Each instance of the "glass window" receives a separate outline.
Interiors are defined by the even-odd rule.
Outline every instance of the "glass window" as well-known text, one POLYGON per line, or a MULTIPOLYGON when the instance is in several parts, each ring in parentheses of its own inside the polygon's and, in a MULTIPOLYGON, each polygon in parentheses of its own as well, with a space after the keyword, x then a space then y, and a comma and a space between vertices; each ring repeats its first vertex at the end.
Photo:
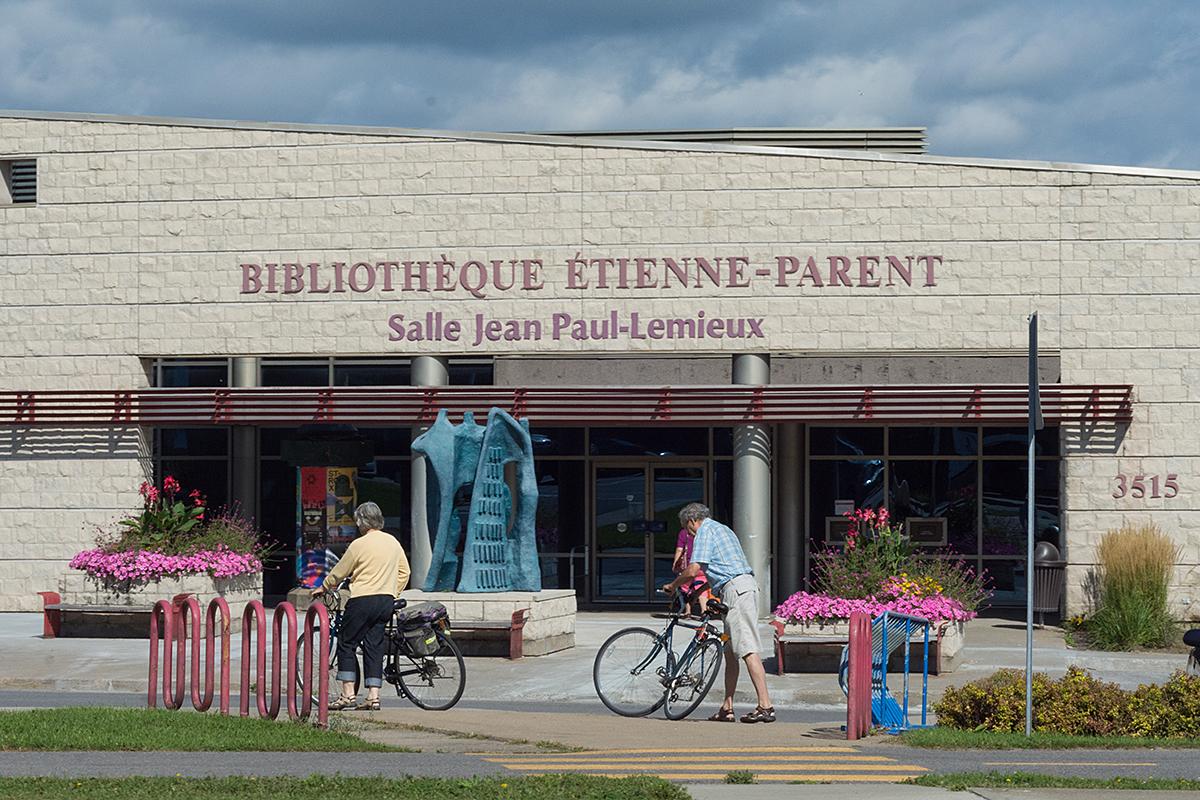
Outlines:
POLYGON ((733 428, 727 427, 713 428, 713 449, 714 455, 723 456, 728 456, 733 454, 733 428))
POLYGON ((229 450, 229 435, 227 427, 212 427, 208 428, 165 428, 159 430, 159 456, 199 456, 226 455, 229 450))
POLYGON ((925 455, 976 456, 978 452, 978 429, 974 427, 954 427, 925 426, 921 427, 893 427, 888 429, 890 455, 925 455))
POLYGON ((229 385, 229 372, 228 365, 224 359, 218 363, 210 364, 174 364, 164 361, 160 368, 159 377, 159 386, 165 388, 217 387, 224 387, 229 385))
POLYGON ((411 451, 412 429, 408 428, 378 428, 369 427, 358 429, 358 434, 371 443, 375 457, 400 457, 409 455, 411 451))
MULTIPOLYGON (((985 461, 983 465, 983 553, 989 555, 1020 555, 1026 552, 1026 522, 1027 466, 1024 461, 985 461)), ((1059 461, 1040 461, 1035 463, 1035 532, 1037 540, 1049 540, 1062 547, 1058 535, 1060 529, 1059 502, 1059 461)))
POLYGON ((712 484, 710 495, 710 507, 714 518, 732 527, 733 487, 733 465, 731 461, 713 461, 712 484))
POLYGON ((410 384, 411 372, 410 363, 406 360, 398 363, 360 363, 334 362, 334 386, 406 386, 410 384))
POLYGON ((884 429, 880 427, 843 427, 839 428, 814 427, 810 429, 810 454, 816 455, 864 456, 882 455, 884 451, 884 429))
POLYGON ((977 552, 977 460, 947 461, 891 461, 889 465, 889 510, 896 521, 902 522, 909 518, 946 518, 947 546, 956 553, 973 554, 977 552))
POLYGON ((159 465, 159 483, 167 476, 171 476, 180 482, 184 495, 197 488, 207 499, 207 507, 215 511, 229 504, 229 472, 227 459, 220 459, 195 459, 177 460, 163 459, 159 465))
MULTIPOLYGON (((1024 426, 1012 428, 984 428, 983 433, 983 456, 1027 456, 1027 430, 1024 426)), ((1035 456, 1056 456, 1060 455, 1059 436, 1059 427, 1047 427, 1035 433, 1035 456)))
POLYGON ((824 546, 826 517, 836 516, 836 505, 839 501, 852 503, 853 507, 881 507, 884 502, 884 464, 880 459, 847 461, 810 461, 810 536, 818 549, 824 546))
POLYGON ((623 428, 590 428, 590 450, 592 455, 642 456, 708 455, 708 428, 673 428, 627 427, 623 428))
POLYGON ((535 461, 539 495, 536 519, 537 541, 539 552, 569 552, 572 548, 585 544, 584 507, 580 500, 584 494, 584 462, 544 461, 535 461))
POLYGON ((359 470, 357 482, 357 503, 371 501, 377 503, 384 515, 385 521, 384 529, 396 536, 411 559, 411 466, 408 460, 382 460, 374 462, 359 470))
POLYGON ((260 381, 263 386, 329 386, 329 365, 326 359, 304 362, 274 363, 265 360, 260 367, 260 381))
POLYGON ((260 455, 265 456, 279 456, 281 452, 282 441, 297 438, 298 428, 268 428, 264 427, 259 430, 259 439, 260 455))
POLYGON ((983 569, 990 578, 993 595, 990 601, 992 605, 1025 605, 1027 594, 1025 578, 1025 566, 1023 561, 995 560, 983 560, 983 569))
POLYGON ((450 385, 487 386, 492 385, 494 381, 494 367, 491 361, 482 362, 476 361, 457 362, 452 360, 448 366, 450 385))
POLYGON ((531 427, 532 448, 535 458, 550 455, 584 455, 584 428, 553 428, 531 427))

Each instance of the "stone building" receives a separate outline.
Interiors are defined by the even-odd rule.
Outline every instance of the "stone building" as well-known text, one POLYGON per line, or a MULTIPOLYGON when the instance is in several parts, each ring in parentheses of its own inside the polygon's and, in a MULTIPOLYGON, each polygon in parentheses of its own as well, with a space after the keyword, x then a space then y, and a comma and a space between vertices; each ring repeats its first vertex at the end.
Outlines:
POLYGON ((408 451, 412 436, 437 411, 505 407, 532 420, 541 492, 537 524, 546 586, 574 587, 584 605, 647 603, 671 564, 680 503, 703 498, 738 530, 771 600, 805 586, 815 552, 837 535, 838 514, 853 506, 886 504, 933 553, 948 547, 992 573, 999 604, 1024 602, 1026 316, 1038 312, 1045 429, 1038 435, 1036 537, 1057 543, 1069 563, 1065 609, 1084 610, 1097 538, 1126 521, 1156 521, 1182 548, 1171 601, 1180 616, 1200 616, 1200 341, 1195 284, 1200 278, 1200 172, 927 156, 913 131, 769 135, 530 135, 7 112, 0 115, 0 501, 7 523, 0 532, 0 610, 33 610, 100 526, 138 504, 138 483, 170 473, 218 503, 240 502, 277 546, 263 591, 278 598, 296 581, 297 453, 357 444, 356 468, 356 499, 376 499, 422 569, 424 468, 408 451))

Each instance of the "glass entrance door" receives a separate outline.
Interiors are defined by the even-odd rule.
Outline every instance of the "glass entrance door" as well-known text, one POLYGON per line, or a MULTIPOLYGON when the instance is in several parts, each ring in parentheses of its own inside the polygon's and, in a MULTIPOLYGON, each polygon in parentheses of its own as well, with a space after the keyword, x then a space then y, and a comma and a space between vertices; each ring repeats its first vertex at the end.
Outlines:
POLYGON ((598 465, 594 467, 594 514, 593 519, 595 563, 593 572, 595 583, 593 596, 597 602, 654 602, 657 587, 674 577, 671 569, 679 527, 678 512, 687 502, 706 502, 706 470, 703 465, 647 462, 598 465))

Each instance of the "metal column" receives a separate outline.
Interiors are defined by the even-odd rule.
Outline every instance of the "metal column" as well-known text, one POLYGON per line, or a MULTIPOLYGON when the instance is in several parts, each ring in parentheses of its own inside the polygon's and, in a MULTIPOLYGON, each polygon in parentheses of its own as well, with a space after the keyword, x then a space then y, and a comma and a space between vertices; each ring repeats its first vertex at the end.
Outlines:
POLYGON ((777 425, 776 432, 777 463, 776 478, 778 512, 777 525, 777 541, 775 551, 775 573, 779 601, 804 588, 804 545, 806 538, 803 526, 804 480, 803 426, 794 422, 777 425))
MULTIPOLYGON (((428 525, 427 504, 426 459, 414 452, 411 464, 411 551, 408 555, 411 570, 410 585, 414 588, 422 588, 431 563, 432 547, 428 525)), ((410 380, 413 386, 443 386, 449 383, 448 361, 445 357, 429 356, 418 356, 413 359, 410 380)), ((425 431, 427 427, 418 427, 411 430, 414 439, 425 431)))
MULTIPOLYGON (((771 462, 769 430, 765 424, 737 425, 734 430, 733 497, 733 528, 737 534, 759 584, 759 613, 763 617, 770 612, 771 592, 770 553, 771 525, 771 462)), ((744 385, 765 385, 769 383, 770 359, 767 354, 740 354, 733 357, 733 383, 744 385)))
MULTIPOLYGON (((236 504, 246 516, 257 519, 259 515, 258 504, 258 447, 256 426, 232 426, 231 458, 231 505, 236 504)), ((250 388, 258 386, 258 357, 234 357, 232 367, 232 386, 238 388, 250 388)))

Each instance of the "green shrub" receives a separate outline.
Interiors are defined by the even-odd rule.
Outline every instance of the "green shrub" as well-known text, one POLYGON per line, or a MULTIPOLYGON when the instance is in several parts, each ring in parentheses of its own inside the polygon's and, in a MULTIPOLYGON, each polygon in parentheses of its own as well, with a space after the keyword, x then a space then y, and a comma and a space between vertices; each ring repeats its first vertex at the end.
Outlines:
POLYGON ((1178 556, 1178 548, 1170 538, 1152 523, 1139 526, 1127 525, 1119 530, 1110 531, 1103 536, 1097 549, 1100 596, 1099 608, 1087 623, 1087 634, 1090 642, 1101 649, 1128 650, 1138 646, 1163 647, 1175 639, 1176 627, 1169 614, 1167 601, 1170 578, 1178 556))
POLYGON ((733 770, 726 774, 724 780, 725 784, 751 784, 756 783, 754 775, 750 770, 733 770))
POLYGON ((1161 738, 1200 738, 1200 676, 1177 672, 1165 685, 1141 685, 1132 695, 1129 706, 1128 735, 1161 738))
POLYGON ((1050 685, 1050 690, 1042 703, 1035 702, 1035 730, 1082 736, 1121 736, 1128 721, 1129 694, 1115 684, 1101 682, 1079 667, 1071 666, 1064 677, 1050 685))
MULTIPOLYGON (((1200 677, 1176 672, 1166 684, 1145 685, 1132 692, 1096 679, 1080 667, 1072 666, 1062 678, 1055 680, 1036 672, 1033 678, 1033 727, 1034 731, 1070 735, 1108 737, 1122 736, 1168 738, 1200 738, 1200 677)), ((934 706, 939 725, 953 729, 1016 732, 1024 730, 1025 697, 1024 672, 1016 670, 1000 670, 992 675, 959 687, 950 687, 934 706)))
MULTIPOLYGON (((940 726, 968 730, 979 729, 1006 732, 1024 731, 1025 680, 1023 671, 1005 669, 983 679, 957 687, 949 687, 934 707, 940 726)), ((1052 682, 1045 674, 1035 673, 1033 679, 1033 694, 1035 710, 1043 702, 1052 690, 1052 682)))

